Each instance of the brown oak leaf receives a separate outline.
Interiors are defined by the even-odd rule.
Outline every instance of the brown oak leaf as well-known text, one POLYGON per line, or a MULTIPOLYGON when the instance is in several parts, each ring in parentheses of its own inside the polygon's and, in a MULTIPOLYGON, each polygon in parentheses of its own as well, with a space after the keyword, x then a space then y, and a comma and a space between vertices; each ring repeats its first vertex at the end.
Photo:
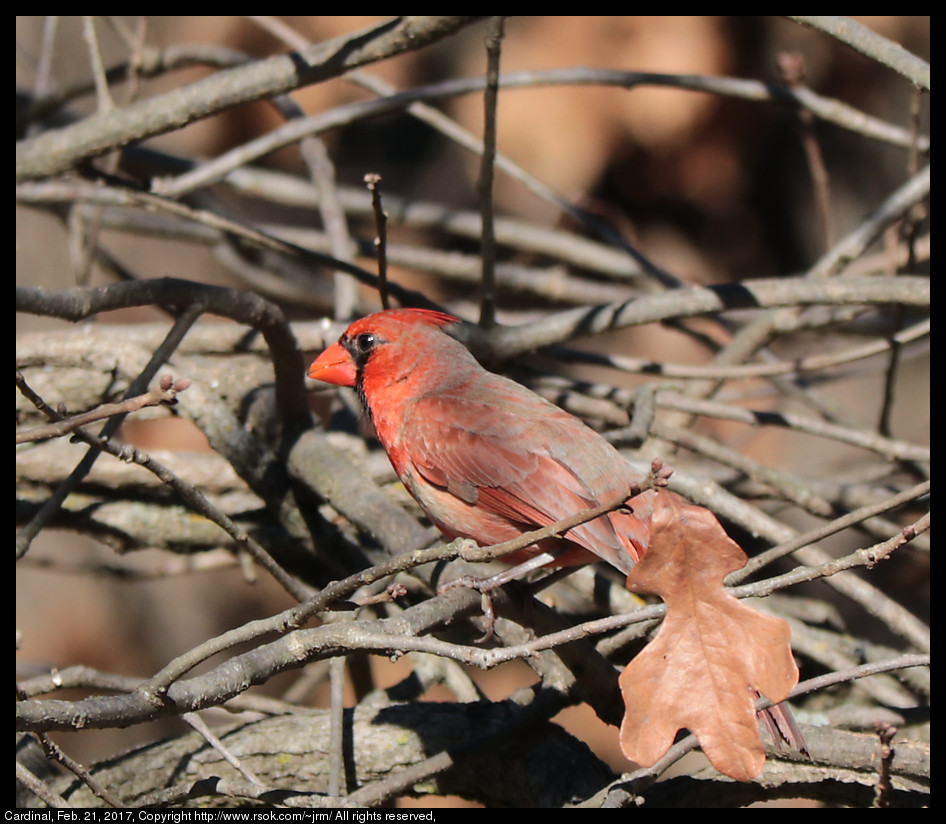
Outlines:
POLYGON ((790 648, 790 630, 786 622, 760 613, 729 595, 722 586, 725 576, 746 564, 745 553, 726 533, 713 513, 662 489, 655 497, 650 547, 626 580, 630 591, 656 593, 667 603, 667 615, 656 637, 626 668, 618 679, 627 709, 621 727, 621 747, 627 758, 648 767, 667 751, 679 730, 686 727, 697 736, 702 749, 715 768, 736 780, 749 781, 760 773, 766 761, 753 702, 759 693, 776 703, 785 699, 797 682, 798 672, 790 648))

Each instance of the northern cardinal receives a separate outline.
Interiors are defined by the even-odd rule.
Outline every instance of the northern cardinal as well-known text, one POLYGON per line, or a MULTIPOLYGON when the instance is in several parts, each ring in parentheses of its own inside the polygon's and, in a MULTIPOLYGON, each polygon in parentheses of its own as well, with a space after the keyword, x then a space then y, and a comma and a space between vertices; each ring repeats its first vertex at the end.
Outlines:
MULTIPOLYGON (((642 479, 613 446, 578 419, 515 382, 485 370, 461 343, 445 332, 460 319, 444 313, 418 309, 395 309, 377 313, 356 321, 309 366, 308 377, 356 389, 399 478, 430 519, 448 538, 469 537, 484 547, 500 543, 626 494, 642 479)), ((633 497, 621 508, 502 559, 526 566, 572 566, 603 559, 626 575, 649 548, 654 489, 633 497)), ((779 704, 762 714, 772 734, 804 753, 804 741, 786 705, 779 704)))
MULTIPOLYGON (((575 417, 518 384, 484 369, 463 345, 444 331, 460 319, 447 314, 422 309, 395 309, 377 313, 352 323, 341 337, 310 365, 308 377, 358 390, 379 439, 402 483, 445 537, 469 537, 484 547, 499 543, 613 499, 642 479, 611 444, 575 417)), ((601 559, 627 574, 648 546, 651 492, 644 492, 621 509, 569 530, 564 538, 551 538, 502 559, 517 564, 534 558, 533 565, 573 566, 601 559)))

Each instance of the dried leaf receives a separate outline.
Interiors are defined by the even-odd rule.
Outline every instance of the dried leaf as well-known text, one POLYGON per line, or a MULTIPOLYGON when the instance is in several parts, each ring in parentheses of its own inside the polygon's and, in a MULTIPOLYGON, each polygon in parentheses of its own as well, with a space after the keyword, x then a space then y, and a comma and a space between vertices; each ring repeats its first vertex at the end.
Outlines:
POLYGON ((716 769, 737 780, 749 781, 760 773, 766 761, 753 702, 758 693, 775 702, 784 700, 799 678, 791 651, 789 626, 784 621, 763 615, 726 593, 722 583, 726 575, 744 565, 747 558, 709 510, 690 504, 672 493, 662 491, 655 496, 651 542, 647 553, 626 578, 629 591, 657 593, 667 603, 667 615, 657 637, 624 669, 619 682, 627 706, 621 729, 621 747, 627 758, 649 767, 668 750, 681 727, 696 734, 703 750, 716 769))

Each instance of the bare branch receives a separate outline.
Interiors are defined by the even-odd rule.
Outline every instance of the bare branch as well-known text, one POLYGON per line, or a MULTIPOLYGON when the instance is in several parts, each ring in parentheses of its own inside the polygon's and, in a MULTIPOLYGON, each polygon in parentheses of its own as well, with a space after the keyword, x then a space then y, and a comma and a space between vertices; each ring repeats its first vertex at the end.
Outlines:
POLYGON ((451 34, 476 19, 467 17, 405 17, 391 19, 384 23, 293 54, 275 57, 246 66, 225 71, 193 84, 108 114, 93 117, 69 127, 41 135, 17 145, 17 181, 61 173, 81 161, 137 140, 165 132, 231 107, 321 81, 351 69, 421 47, 451 34))
POLYGON ((830 16, 792 16, 792 19, 829 34, 849 46, 867 56, 895 70, 914 83, 930 91, 930 65, 896 44, 877 34, 865 26, 848 17, 830 16))

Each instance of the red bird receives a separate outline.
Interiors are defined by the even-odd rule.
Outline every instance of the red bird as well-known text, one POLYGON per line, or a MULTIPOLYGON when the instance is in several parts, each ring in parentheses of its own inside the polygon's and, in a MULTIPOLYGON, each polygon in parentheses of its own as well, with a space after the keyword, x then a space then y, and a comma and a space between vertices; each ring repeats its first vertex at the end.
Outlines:
MULTIPOLYGON (((468 537, 484 547, 499 543, 617 498, 642 478, 603 437, 566 412, 518 384, 483 369, 466 348, 445 331, 460 319, 420 308, 382 311, 352 323, 338 341, 327 349, 309 366, 308 377, 338 385, 356 388, 397 475, 434 524, 449 538, 468 537)), ((626 575, 648 549, 654 490, 633 497, 626 506, 502 559, 534 567, 579 565, 602 559, 626 575)), ((775 741, 783 739, 799 752, 806 752, 804 740, 786 705, 779 704, 762 714, 775 741)), ((509 575, 489 579, 496 584, 525 570, 516 566, 509 575)))
MULTIPOLYGON (((573 416, 516 383, 482 368, 467 349, 445 331, 460 320, 447 314, 419 309, 392 309, 356 321, 311 364, 307 374, 312 378, 357 390, 398 477, 444 536, 471 538, 483 547, 499 543, 614 499, 642 478, 605 439, 573 416)), ((628 506, 569 530, 563 538, 548 539, 503 559, 518 564, 534 558, 533 565, 572 566, 603 559, 626 575, 647 548, 652 491, 634 497, 628 506)))

